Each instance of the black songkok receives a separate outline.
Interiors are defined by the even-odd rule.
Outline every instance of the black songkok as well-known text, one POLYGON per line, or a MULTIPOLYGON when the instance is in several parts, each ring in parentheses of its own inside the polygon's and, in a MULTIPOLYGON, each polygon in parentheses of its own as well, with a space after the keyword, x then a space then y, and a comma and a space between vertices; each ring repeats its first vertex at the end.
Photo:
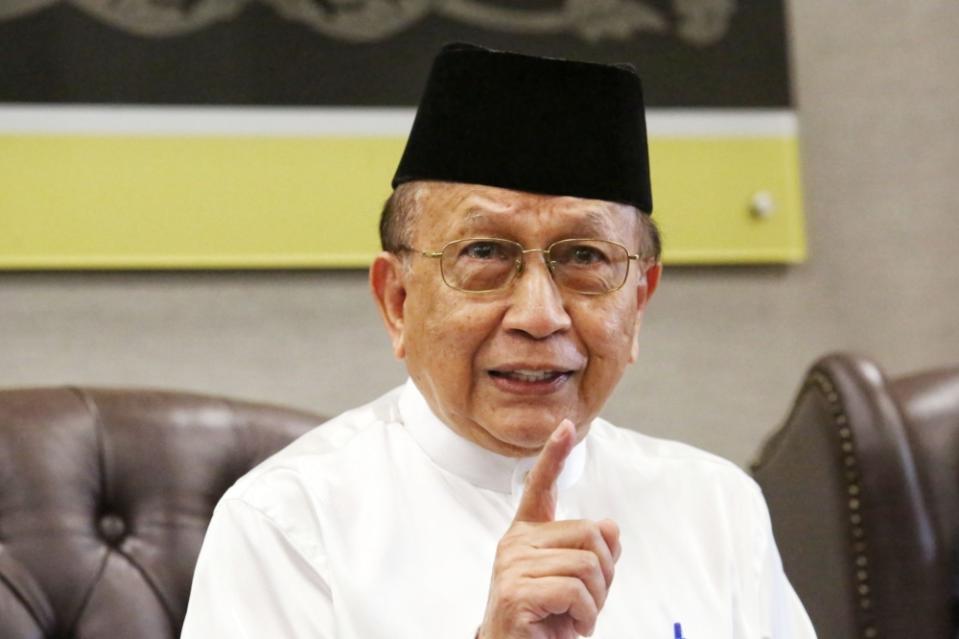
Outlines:
POLYGON ((458 43, 445 46, 434 61, 407 144, 392 183, 393 187, 414 180, 432 180, 479 184, 552 195, 565 195, 631 204, 646 213, 653 212, 642 86, 635 69, 629 65, 609 65, 522 55, 458 43))

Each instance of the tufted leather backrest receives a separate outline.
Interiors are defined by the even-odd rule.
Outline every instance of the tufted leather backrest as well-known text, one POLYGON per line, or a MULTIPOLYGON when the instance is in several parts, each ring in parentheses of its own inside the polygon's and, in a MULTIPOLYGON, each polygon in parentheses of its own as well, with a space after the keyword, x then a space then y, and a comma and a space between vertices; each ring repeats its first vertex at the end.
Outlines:
POLYGON ((289 409, 178 392, 66 388, 0 390, 0 639, 170 639, 179 635, 187 604, 194 565, 214 506, 225 490, 252 467, 322 421, 323 417, 289 409))
POLYGON ((786 572, 806 606, 821 637, 877 639, 954 638, 957 628, 954 614, 959 525, 959 368, 937 370, 890 380, 875 363, 861 356, 834 354, 818 360, 808 373, 784 425, 768 440, 752 470, 765 493, 786 572))

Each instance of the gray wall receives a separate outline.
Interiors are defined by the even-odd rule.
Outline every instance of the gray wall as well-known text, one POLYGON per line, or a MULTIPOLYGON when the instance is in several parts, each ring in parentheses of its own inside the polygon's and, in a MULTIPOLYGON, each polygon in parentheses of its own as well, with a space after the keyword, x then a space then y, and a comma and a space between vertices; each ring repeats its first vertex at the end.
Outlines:
MULTIPOLYGON (((654 434, 686 440, 745 464, 785 412, 806 366, 829 349, 851 349, 877 358, 892 374, 959 361, 959 161, 959 4, 952 0, 869 1, 795 0, 790 7, 795 82, 799 105, 810 260, 797 267, 668 268, 641 337, 641 361, 628 372, 605 414, 615 421, 654 434)), ((393 361, 365 286, 365 274, 357 272, 311 273, 160 273, 0 274, 0 387, 68 383, 175 387, 292 404, 331 414, 365 401, 404 379, 401 365, 393 361)))

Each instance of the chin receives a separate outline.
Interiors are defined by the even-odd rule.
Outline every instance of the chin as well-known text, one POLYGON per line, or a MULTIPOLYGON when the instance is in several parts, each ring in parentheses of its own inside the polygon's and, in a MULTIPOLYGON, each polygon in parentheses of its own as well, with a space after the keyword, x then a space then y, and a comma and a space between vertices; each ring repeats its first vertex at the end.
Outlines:
POLYGON ((563 417, 558 417, 552 413, 545 413, 541 411, 534 411, 530 415, 526 410, 519 414, 511 414, 500 418, 496 427, 487 429, 495 438, 507 445, 530 451, 538 450, 542 447, 559 424, 563 417))

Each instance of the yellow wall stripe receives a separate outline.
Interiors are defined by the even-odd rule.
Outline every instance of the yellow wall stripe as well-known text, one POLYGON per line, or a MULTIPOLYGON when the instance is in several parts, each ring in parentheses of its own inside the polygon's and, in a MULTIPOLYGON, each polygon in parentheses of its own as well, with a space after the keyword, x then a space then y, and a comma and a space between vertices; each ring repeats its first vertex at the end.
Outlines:
MULTIPOLYGON (((184 135, 180 136, 0 133, 0 269, 189 268, 296 268, 365 266, 376 251, 378 215, 403 145, 403 136, 298 136, 184 135)), ((651 148, 656 214, 666 237, 667 263, 797 262, 805 256, 795 136, 652 137, 651 148), (771 216, 761 219, 749 213, 751 197, 759 191, 769 192, 776 207, 771 216)))

